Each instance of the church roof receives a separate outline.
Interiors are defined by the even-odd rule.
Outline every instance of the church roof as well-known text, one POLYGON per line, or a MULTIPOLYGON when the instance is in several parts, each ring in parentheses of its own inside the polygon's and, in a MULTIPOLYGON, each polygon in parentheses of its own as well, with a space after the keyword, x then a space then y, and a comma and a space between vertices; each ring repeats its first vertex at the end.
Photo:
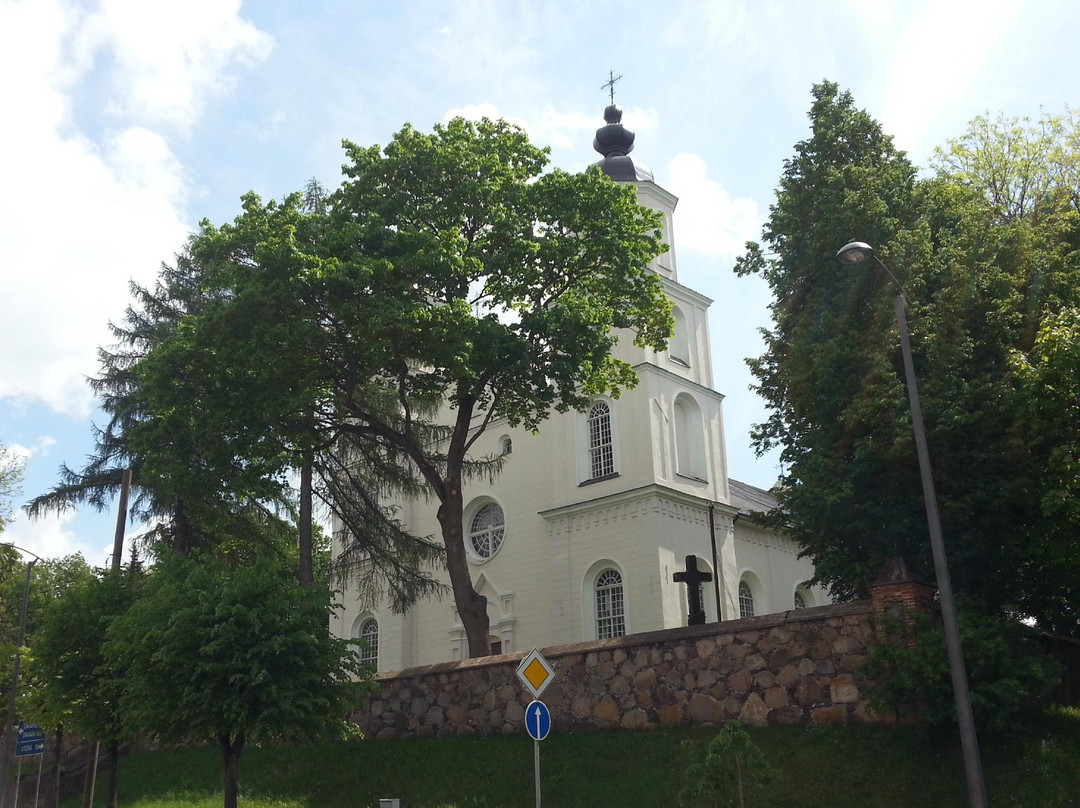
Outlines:
POLYGON ((756 513, 761 513, 771 511, 779 505, 778 500, 771 492, 746 483, 729 478, 729 492, 732 506, 736 508, 741 515, 750 516, 756 513))
POLYGON ((613 103, 604 110, 606 125, 599 128, 594 139, 593 146, 596 151, 603 155, 604 159, 595 164, 610 178, 617 182, 654 181, 653 172, 640 163, 636 164, 629 156, 634 147, 635 133, 621 124, 622 110, 613 103))

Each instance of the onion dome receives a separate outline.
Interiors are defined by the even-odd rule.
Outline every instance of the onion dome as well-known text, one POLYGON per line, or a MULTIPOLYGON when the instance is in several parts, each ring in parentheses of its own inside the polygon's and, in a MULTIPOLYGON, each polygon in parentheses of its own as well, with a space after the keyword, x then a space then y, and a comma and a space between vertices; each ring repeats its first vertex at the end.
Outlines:
POLYGON ((634 147, 635 133, 621 124, 622 111, 616 104, 610 104, 604 111, 605 126, 598 128, 592 147, 605 158, 595 164, 611 179, 618 182, 654 181, 653 173, 646 167, 636 163, 628 156, 634 147))

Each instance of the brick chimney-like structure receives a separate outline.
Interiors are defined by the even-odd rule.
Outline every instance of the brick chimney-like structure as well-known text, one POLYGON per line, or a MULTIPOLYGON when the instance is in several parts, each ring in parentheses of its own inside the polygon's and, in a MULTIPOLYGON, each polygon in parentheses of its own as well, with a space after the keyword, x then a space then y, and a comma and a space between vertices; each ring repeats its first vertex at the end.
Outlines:
POLYGON ((878 641, 910 645, 915 615, 930 612, 935 608, 935 587, 916 578, 901 557, 893 557, 886 562, 877 578, 869 587, 872 611, 878 641))

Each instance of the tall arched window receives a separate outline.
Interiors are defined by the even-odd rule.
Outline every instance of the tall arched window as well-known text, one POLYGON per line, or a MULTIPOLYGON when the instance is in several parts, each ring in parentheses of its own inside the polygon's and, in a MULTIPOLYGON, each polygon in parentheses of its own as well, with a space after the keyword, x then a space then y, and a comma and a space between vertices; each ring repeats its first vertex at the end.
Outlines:
POLYGON ((368 617, 361 622, 356 634, 356 639, 360 640, 359 655, 361 664, 368 665, 376 669, 378 668, 378 654, 379 638, 378 621, 373 617, 368 617))
POLYGON ((598 401, 593 404, 588 413, 589 458, 591 479, 613 474, 615 470, 613 442, 611 423, 611 413, 608 404, 602 401, 598 401))
POLYGON ((505 533, 505 522, 502 508, 494 502, 488 502, 478 509, 472 519, 470 526, 469 541, 473 552, 478 559, 483 560, 491 558, 501 546, 505 533))
POLYGON ((738 598, 740 614, 740 618, 749 618, 755 616, 754 605, 754 597, 750 586, 747 581, 743 580, 739 582, 738 593, 738 598))
POLYGON ((704 451, 705 447, 705 438, 702 426, 702 419, 699 406, 693 398, 686 394, 679 394, 675 400, 673 410, 675 434, 676 460, 676 469, 679 474, 704 480, 706 476, 704 451))
POLYGON ((685 315, 678 307, 674 307, 672 311, 674 326, 669 345, 669 356, 672 361, 686 367, 690 367, 689 328, 685 315))
POLYGON ((596 632, 598 640, 619 637, 625 635, 625 620, 623 586, 622 576, 617 570, 608 568, 602 571, 597 577, 595 585, 595 600, 596 632))

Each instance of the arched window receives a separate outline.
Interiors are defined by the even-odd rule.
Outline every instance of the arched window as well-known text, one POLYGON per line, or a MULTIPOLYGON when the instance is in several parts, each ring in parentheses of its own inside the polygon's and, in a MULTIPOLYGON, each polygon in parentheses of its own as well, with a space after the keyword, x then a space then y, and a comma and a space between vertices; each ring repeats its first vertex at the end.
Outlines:
POLYGON ((617 570, 608 568, 602 571, 597 577, 595 585, 595 600, 596 632, 598 640, 619 637, 625 635, 625 620, 623 586, 622 576, 617 570))
POLYGON ((490 558, 500 549, 505 533, 505 524, 503 510, 499 505, 493 502, 488 502, 478 509, 472 519, 470 524, 469 541, 473 552, 478 559, 485 560, 490 558))
POLYGON ((815 605, 813 596, 808 585, 804 582, 796 586, 793 597, 794 609, 800 609, 808 608, 815 605))
POLYGON ((611 422, 611 413, 608 404, 602 401, 597 401, 592 406, 587 415, 589 445, 590 478, 594 479, 612 474, 615 472, 613 441, 611 422))
POLYGON ((378 668, 379 629, 377 620, 373 617, 368 617, 361 622, 356 633, 356 639, 360 640, 359 655, 361 664, 368 665, 376 669, 378 668))
POLYGON ((705 444, 700 408, 692 397, 686 394, 680 394, 675 399, 673 416, 675 432, 676 462, 676 471, 681 475, 704 480, 706 475, 704 454, 705 444))
POLYGON ((510 437, 504 436, 500 442, 501 455, 508 455, 512 453, 513 449, 512 441, 510 437))
POLYGON ((690 367, 689 330, 687 320, 680 308, 674 307, 672 311, 674 323, 673 331, 669 343, 669 356, 672 361, 685 367, 690 367))
POLYGON ((754 605, 754 597, 750 586, 747 581, 743 580, 739 582, 738 593, 738 598, 740 614, 740 618, 749 618, 755 616, 754 605))

